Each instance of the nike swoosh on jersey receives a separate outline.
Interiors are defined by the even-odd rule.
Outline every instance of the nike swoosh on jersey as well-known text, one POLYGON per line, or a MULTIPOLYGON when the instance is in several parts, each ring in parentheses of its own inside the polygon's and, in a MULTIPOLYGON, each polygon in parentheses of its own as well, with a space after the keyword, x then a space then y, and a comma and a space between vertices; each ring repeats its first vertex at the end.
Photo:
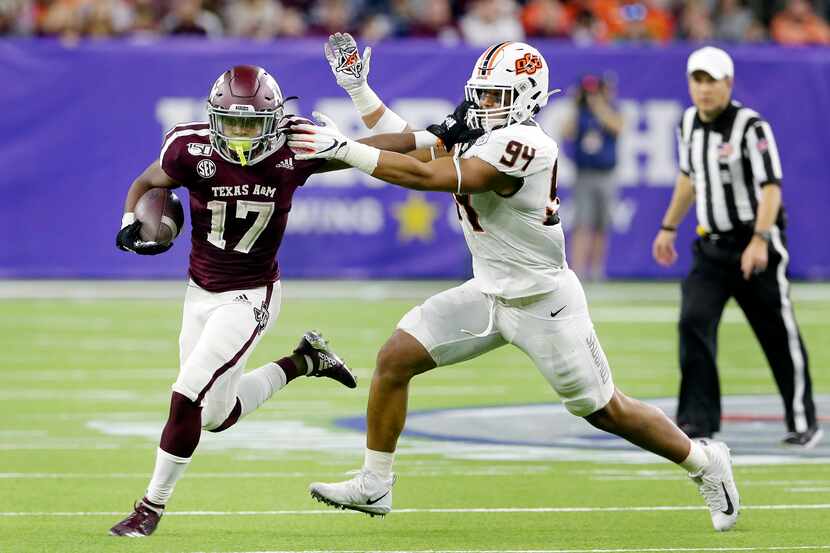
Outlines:
POLYGON ((567 305, 564 306, 555 312, 551 312, 551 316, 552 318, 559 314, 562 310, 564 310, 567 305))

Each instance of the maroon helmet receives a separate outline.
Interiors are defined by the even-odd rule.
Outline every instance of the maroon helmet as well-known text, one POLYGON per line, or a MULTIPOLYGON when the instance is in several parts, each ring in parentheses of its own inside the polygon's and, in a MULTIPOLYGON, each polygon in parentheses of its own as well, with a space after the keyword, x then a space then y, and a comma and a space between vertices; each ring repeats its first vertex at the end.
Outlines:
POLYGON ((275 79, 262 68, 257 66, 241 65, 224 72, 214 83, 208 101, 207 109, 209 117, 211 143, 223 158, 233 163, 244 165, 256 163, 271 154, 277 146, 277 125, 283 114, 283 95, 275 79))

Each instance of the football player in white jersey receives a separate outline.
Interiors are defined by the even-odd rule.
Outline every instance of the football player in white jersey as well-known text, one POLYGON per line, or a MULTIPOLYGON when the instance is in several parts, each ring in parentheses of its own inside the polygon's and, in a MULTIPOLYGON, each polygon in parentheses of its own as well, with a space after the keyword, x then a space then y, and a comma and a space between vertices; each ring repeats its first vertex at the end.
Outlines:
MULTIPOLYGON (((491 46, 479 57, 465 88, 467 105, 466 122, 450 115, 436 134, 455 137, 476 128, 484 132, 472 142, 454 144, 453 155, 427 161, 362 144, 345 137, 323 114, 316 115, 323 125, 295 125, 288 143, 299 158, 337 159, 385 181, 411 189, 454 193, 459 206, 464 235, 473 258, 474 279, 434 296, 407 313, 379 353, 369 395, 366 451, 363 469, 352 479, 341 483, 312 483, 309 490, 314 498, 335 506, 383 516, 391 511, 394 451, 405 422, 409 380, 421 372, 463 361, 509 343, 525 352, 559 395, 568 410, 598 428, 617 435, 682 466, 700 487, 716 530, 732 529, 739 513, 739 496, 733 479, 729 449, 721 442, 691 441, 660 409, 625 396, 614 386, 607 360, 595 334, 580 281, 566 264, 556 189, 558 146, 532 119, 549 98, 547 62, 535 48, 516 41, 491 46)), ((331 38, 327 54, 338 81, 353 97, 366 122, 400 132, 409 126, 380 102, 366 83, 367 63, 341 76, 349 62, 359 63, 355 44, 347 44, 343 52, 335 53, 337 36, 331 38)), ((388 135, 390 144, 408 140, 410 150, 439 143, 434 134, 422 131, 388 135)))

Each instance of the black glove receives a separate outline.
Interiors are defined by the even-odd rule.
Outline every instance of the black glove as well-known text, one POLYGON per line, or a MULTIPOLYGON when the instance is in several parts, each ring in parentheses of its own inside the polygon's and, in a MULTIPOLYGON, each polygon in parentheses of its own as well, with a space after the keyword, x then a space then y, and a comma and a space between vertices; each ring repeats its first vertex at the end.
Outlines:
POLYGON ((453 113, 447 116, 441 124, 435 124, 428 126, 426 130, 440 138, 445 146, 447 152, 451 151, 454 145, 461 144, 474 141, 484 134, 484 129, 471 129, 467 126, 466 119, 468 110, 475 105, 472 101, 465 100, 457 106, 453 113))
POLYGON ((131 224, 121 229, 118 233, 116 239, 116 245, 118 249, 142 255, 155 255, 163 253, 169 250, 173 246, 172 242, 165 244, 160 244, 156 242, 150 242, 141 240, 139 233, 141 222, 136 220, 131 224))

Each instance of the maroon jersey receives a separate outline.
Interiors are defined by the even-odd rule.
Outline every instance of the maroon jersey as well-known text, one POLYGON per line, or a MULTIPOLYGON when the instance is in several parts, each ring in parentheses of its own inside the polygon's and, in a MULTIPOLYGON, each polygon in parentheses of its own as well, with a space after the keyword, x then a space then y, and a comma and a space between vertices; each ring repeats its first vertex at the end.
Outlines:
POLYGON ((259 287, 275 281, 280 277, 276 254, 284 234, 294 192, 325 161, 321 160, 297 160, 281 138, 282 145, 272 154, 253 165, 243 166, 226 161, 211 147, 208 123, 192 123, 175 126, 166 136, 160 157, 161 167, 170 178, 189 189, 192 232, 189 272, 192 279, 202 288, 215 292, 259 287))

